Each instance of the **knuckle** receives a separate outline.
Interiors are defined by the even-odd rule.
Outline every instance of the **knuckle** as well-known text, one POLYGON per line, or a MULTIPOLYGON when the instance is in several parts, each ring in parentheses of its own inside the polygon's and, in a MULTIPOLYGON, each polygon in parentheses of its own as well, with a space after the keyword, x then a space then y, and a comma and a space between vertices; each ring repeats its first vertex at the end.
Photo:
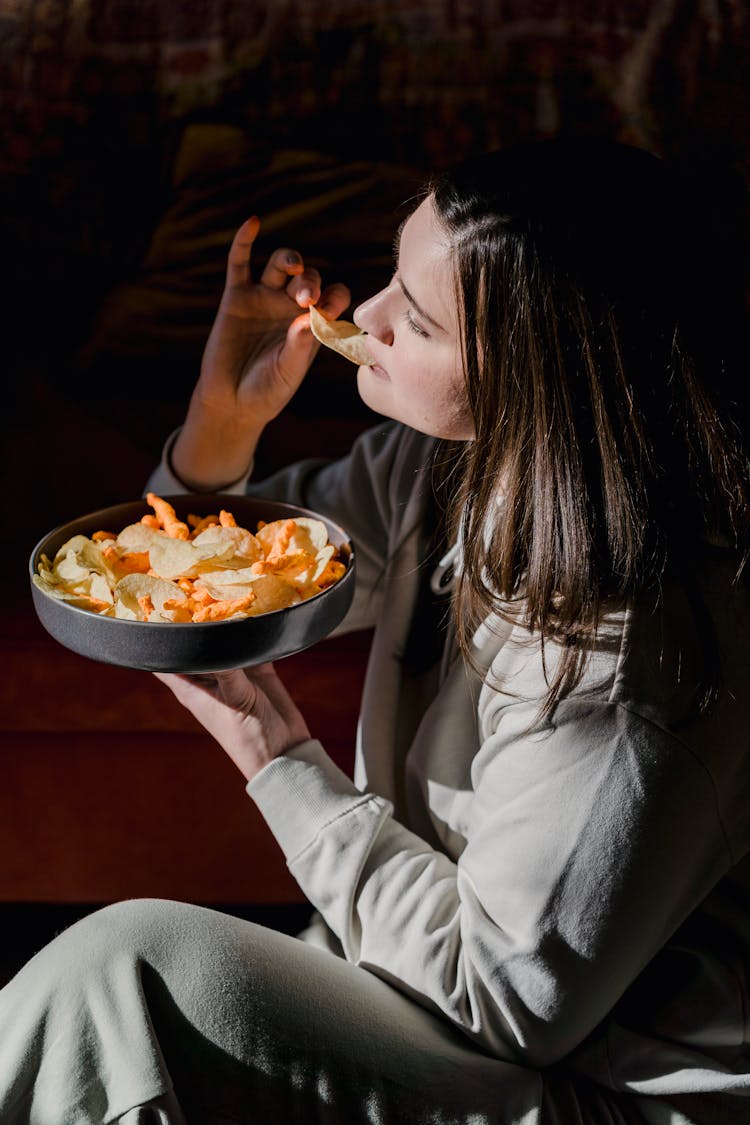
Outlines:
POLYGON ((345 285, 337 283, 326 287, 323 297, 325 306, 328 307, 332 306, 343 309, 350 303, 351 297, 349 290, 345 285))

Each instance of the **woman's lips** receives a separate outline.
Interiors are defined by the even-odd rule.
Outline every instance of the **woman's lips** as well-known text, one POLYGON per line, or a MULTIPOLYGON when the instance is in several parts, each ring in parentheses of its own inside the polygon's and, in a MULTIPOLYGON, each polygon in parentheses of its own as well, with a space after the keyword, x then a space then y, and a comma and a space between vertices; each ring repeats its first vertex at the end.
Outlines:
POLYGON ((373 373, 375 377, 384 380, 388 380, 389 377, 386 371, 377 363, 372 363, 374 364, 369 365, 369 371, 373 373))

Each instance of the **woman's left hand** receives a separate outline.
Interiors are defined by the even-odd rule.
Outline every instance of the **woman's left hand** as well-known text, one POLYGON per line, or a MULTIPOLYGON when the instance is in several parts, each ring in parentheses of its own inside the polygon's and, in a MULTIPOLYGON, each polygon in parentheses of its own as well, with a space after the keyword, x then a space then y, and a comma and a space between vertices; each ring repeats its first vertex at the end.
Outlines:
POLYGON ((272 664, 268 663, 244 669, 206 674, 177 674, 155 673, 156 677, 170 688, 176 697, 218 742, 248 781, 272 760, 311 737, 306 722, 281 682, 272 664))

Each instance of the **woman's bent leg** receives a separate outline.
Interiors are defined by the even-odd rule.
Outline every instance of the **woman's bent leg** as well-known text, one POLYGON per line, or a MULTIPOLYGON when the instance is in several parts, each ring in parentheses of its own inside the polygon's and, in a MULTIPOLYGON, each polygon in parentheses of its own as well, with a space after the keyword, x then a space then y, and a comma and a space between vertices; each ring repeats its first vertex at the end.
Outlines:
POLYGON ((135 900, 106 907, 71 927, 33 958, 0 994, 0 1120, 6 1125, 98 1125, 116 1121, 182 1123, 181 1110, 189 1123, 259 1122, 310 1123, 408 1122, 536 1123, 542 1085, 536 1073, 483 1056, 462 1036, 370 974, 298 940, 208 909, 157 900, 135 900))
POLYGON ((152 1113, 145 1121, 182 1122, 179 1111, 175 1114, 170 1080, 153 1028, 142 979, 144 947, 148 942, 149 919, 157 923, 160 903, 141 902, 125 903, 96 912, 64 932, 29 961, 0 993, 0 1121, 11 1124, 58 1125, 115 1121, 135 1107, 160 1099, 170 1107, 171 1115, 152 1113))
POLYGON ((484 1056, 461 1034, 371 974, 320 948, 212 910, 163 900, 134 900, 106 907, 68 929, 32 959, 0 993, 0 1121, 5 1125, 244 1125, 297 1125, 558 1125, 686 1125, 694 1120, 656 1102, 611 1095, 566 1079, 558 1083, 534 1071, 484 1056))

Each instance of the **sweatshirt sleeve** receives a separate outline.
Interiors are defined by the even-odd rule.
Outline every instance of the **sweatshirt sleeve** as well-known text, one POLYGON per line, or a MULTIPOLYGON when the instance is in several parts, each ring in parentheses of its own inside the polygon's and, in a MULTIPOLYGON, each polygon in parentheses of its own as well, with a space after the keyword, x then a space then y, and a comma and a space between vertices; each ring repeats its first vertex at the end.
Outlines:
MULTIPOLYGON (((180 431, 179 427, 171 433, 164 444, 159 463, 149 476, 144 492, 152 491, 159 495, 179 495, 190 491, 174 471, 171 458, 172 451, 180 431)), ((241 495, 245 493, 248 480, 252 472, 252 463, 241 478, 223 487, 220 491, 224 494, 230 494, 241 495)))
POLYGON ((465 848, 456 863, 397 822, 387 799, 358 791, 316 742, 307 742, 267 766, 246 786, 285 853, 291 873, 342 943, 347 959, 371 971, 445 1017, 494 1056, 534 1066, 549 1065, 569 1054, 608 1013, 621 995, 731 864, 711 779, 703 763, 673 737, 616 703, 570 701, 560 706, 554 728, 540 736, 522 735, 532 715, 523 704, 507 708, 473 761, 471 825, 465 848))

